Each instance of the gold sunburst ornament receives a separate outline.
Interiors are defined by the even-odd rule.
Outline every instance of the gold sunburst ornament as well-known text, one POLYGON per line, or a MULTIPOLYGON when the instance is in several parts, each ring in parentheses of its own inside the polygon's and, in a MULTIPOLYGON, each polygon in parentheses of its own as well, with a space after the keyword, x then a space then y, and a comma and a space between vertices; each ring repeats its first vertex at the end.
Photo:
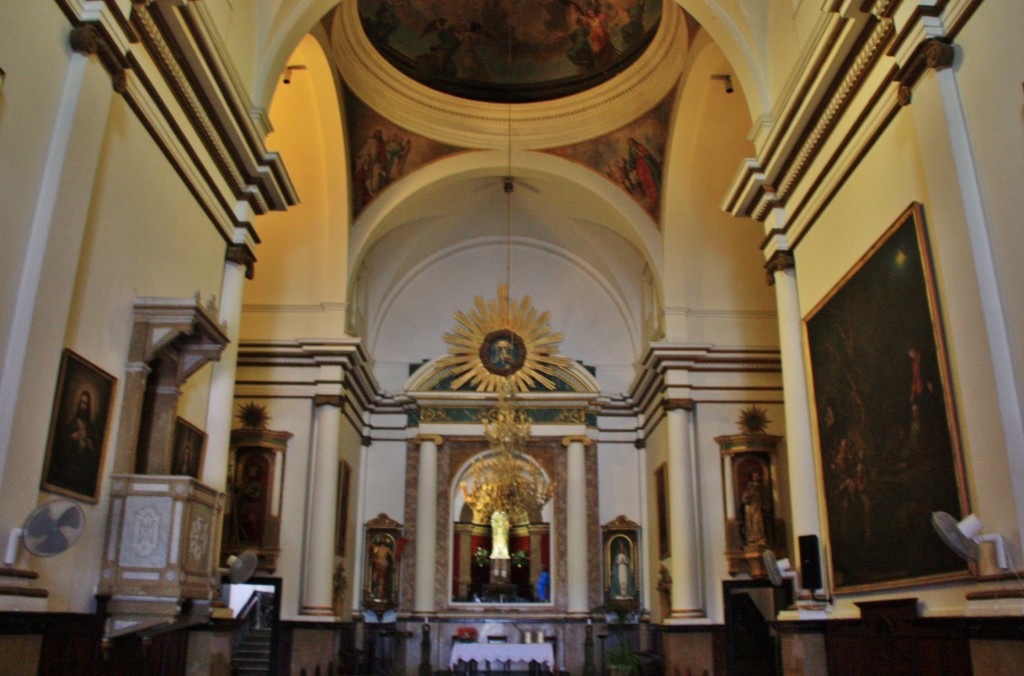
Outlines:
POLYGON ((540 312, 532 306, 529 295, 518 301, 509 298, 507 284, 499 284, 497 299, 485 302, 482 296, 475 297, 475 307, 467 313, 458 310, 455 314, 457 323, 453 333, 445 334, 444 339, 449 346, 449 355, 440 360, 438 367, 453 366, 454 379, 451 386, 454 391, 468 383, 478 391, 496 392, 504 379, 510 380, 518 391, 527 392, 536 382, 550 390, 555 389, 555 382, 551 378, 556 368, 569 366, 572 360, 555 354, 563 334, 551 332, 548 311, 540 312))

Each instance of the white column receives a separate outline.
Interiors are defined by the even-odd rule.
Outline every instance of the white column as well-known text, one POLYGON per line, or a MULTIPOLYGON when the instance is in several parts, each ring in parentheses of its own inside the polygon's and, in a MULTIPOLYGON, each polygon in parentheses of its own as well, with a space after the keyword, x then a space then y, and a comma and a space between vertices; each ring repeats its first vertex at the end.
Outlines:
POLYGON ((355 518, 352 522, 356 531, 355 544, 349 558, 352 563, 352 572, 350 583, 352 592, 351 603, 353 614, 359 614, 362 601, 365 551, 365 541, 363 527, 366 521, 366 508, 369 454, 369 448, 372 443, 372 439, 364 438, 360 451, 360 458, 359 462, 356 505, 357 505, 355 518))
POLYGON ((8 328, 0 368, 0 472, 0 504, 12 507, 0 510, 8 515, 22 512, 20 505, 34 504, 39 494, 36 483, 23 480, 24 471, 4 476, 10 453, 15 466, 25 471, 35 461, 42 471, 42 455, 36 450, 39 437, 45 437, 45 428, 23 423, 43 420, 36 414, 42 402, 51 401, 68 322, 101 150, 113 93, 110 78, 98 59, 79 53, 69 53, 63 89, 32 207, 25 210, 27 219, 3 223, 4 233, 20 230, 19 236, 27 240, 20 271, 5 271, 4 280, 11 280, 12 309, 3 319, 8 328))
MULTIPOLYGON (((1019 289, 1000 288, 989 232, 991 228, 972 147, 970 132, 957 81, 958 68, 952 67, 954 62, 937 59, 936 76, 962 200, 976 278, 980 293, 980 301, 992 362, 1000 414, 1017 513, 1024 514, 1024 408, 1014 368, 1013 349, 1004 306, 1015 313, 1019 305, 1019 289)), ((927 34, 940 39, 945 33, 940 19, 924 19, 927 34)), ((1024 520, 1018 519, 1018 534, 1024 537, 1024 520)), ((937 41, 934 48, 941 49, 943 44, 937 41)))
POLYGON ((671 574, 673 582, 671 595, 672 607, 669 622, 704 617, 701 588, 700 551, 698 541, 699 530, 696 506, 695 461, 690 440, 690 413, 694 403, 687 401, 671 401, 666 404, 668 443, 668 455, 667 468, 670 538, 671 574))
POLYGON ((228 246, 222 281, 219 312, 219 319, 225 325, 229 341, 218 361, 213 364, 206 422, 207 442, 202 475, 203 483, 220 491, 225 491, 227 484, 227 476, 230 446, 230 435, 233 424, 235 383, 237 368, 238 345, 245 278, 252 278, 252 268, 255 258, 252 253, 253 242, 246 228, 236 228, 235 243, 228 246))
POLYGON ((415 592, 414 611, 420 613, 432 613, 435 609, 435 583, 438 557, 436 551, 437 507, 438 498, 437 471, 437 454, 439 445, 444 442, 438 435, 421 435, 416 438, 419 448, 416 541, 415 548, 415 592))
POLYGON ((304 615, 333 616, 333 590, 337 489, 337 476, 342 412, 340 396, 318 395, 316 399, 316 441, 314 458, 310 465, 310 484, 311 493, 306 535, 306 572, 300 613, 304 615))
POLYGON ((588 540, 586 498, 586 476, 585 447, 592 443, 589 438, 580 436, 563 437, 562 443, 567 449, 567 465, 566 538, 567 548, 566 575, 569 613, 589 613, 588 584, 589 577, 587 552, 588 540))
MULTIPOLYGON (((816 465, 804 357, 801 319, 795 270, 792 255, 785 251, 776 250, 766 266, 772 276, 775 288, 780 340, 780 351, 785 407, 786 441, 790 503, 792 514, 791 554, 798 552, 797 539, 799 535, 821 535, 817 496, 816 465)), ((777 209, 776 219, 785 218, 777 209)))

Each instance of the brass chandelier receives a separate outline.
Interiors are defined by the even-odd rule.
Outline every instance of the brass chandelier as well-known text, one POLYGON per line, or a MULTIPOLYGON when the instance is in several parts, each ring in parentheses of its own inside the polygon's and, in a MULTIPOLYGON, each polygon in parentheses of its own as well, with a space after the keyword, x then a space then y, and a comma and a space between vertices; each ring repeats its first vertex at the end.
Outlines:
POLYGON ((474 523, 487 523, 496 512, 506 515, 512 524, 529 523, 532 514, 537 513, 554 494, 554 484, 547 479, 539 468, 527 459, 523 452, 530 435, 531 423, 526 413, 515 406, 513 384, 506 378, 501 385, 497 406, 482 413, 484 432, 493 452, 475 461, 470 468, 474 486, 470 492, 464 480, 461 485, 466 502, 472 508, 474 523))

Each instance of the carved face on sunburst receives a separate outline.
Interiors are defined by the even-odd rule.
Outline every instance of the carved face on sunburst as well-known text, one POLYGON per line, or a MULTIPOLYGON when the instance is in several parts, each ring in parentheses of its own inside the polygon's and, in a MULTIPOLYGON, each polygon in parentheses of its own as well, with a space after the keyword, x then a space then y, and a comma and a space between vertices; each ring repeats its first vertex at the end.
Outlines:
POLYGON ((475 308, 467 313, 455 312, 457 323, 454 333, 443 336, 449 346, 449 355, 438 362, 439 367, 454 366, 452 372, 457 376, 452 383, 452 388, 457 389, 467 382, 478 391, 497 391, 502 381, 508 378, 519 391, 526 392, 537 382, 548 389, 554 389, 556 383, 546 376, 554 373, 554 367, 566 367, 571 360, 554 354, 563 335, 550 332, 548 312, 538 313, 527 295, 518 302, 509 299, 507 286, 503 284, 498 286, 498 299, 485 303, 481 296, 475 297, 475 308))

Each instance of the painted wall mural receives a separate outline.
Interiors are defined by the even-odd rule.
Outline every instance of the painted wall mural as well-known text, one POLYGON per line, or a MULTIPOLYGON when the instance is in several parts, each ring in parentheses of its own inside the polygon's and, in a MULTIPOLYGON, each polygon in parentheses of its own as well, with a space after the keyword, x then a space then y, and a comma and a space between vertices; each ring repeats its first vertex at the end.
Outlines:
POLYGON ((658 222, 665 151, 667 144, 670 115, 674 94, 671 93, 650 111, 633 122, 600 138, 573 145, 546 151, 585 166, 607 177, 644 207, 656 222, 658 222))
POLYGON ((432 161, 461 150, 460 148, 437 142, 409 131, 391 122, 369 107, 346 89, 345 105, 350 153, 351 188, 353 215, 357 216, 371 201, 391 184, 403 176, 432 161))
POLYGON ((572 94, 607 79, 633 62, 654 35, 661 17, 662 0, 515 0, 482 0, 474 3, 461 0, 358 0, 359 12, 367 38, 392 65, 420 82, 457 96, 492 101, 524 101, 549 99, 572 94), (514 7, 514 14, 509 22, 509 7, 514 7))

